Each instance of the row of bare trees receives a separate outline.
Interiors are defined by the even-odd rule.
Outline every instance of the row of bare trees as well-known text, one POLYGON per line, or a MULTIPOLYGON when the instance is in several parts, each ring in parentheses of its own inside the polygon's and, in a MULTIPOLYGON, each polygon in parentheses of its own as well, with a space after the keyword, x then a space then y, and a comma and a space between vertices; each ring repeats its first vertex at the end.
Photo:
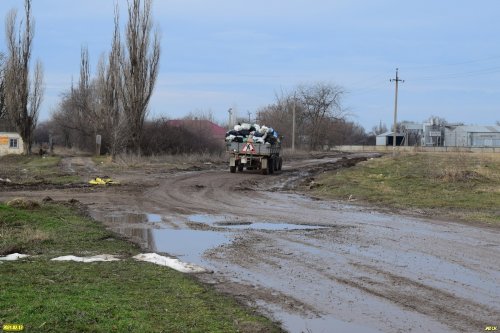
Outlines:
MULTIPOLYGON (((87 150, 94 146, 96 135, 101 135, 103 149, 113 156, 124 151, 140 154, 145 141, 158 142, 158 138, 152 141, 150 137, 143 141, 144 127, 150 101, 158 75, 160 55, 160 36, 157 28, 153 31, 152 0, 128 0, 128 18, 123 39, 119 28, 119 9, 115 10, 113 39, 109 53, 101 56, 95 74, 91 73, 88 47, 82 47, 79 80, 63 95, 59 106, 52 116, 50 127, 58 142, 87 150)), ((318 83, 311 85, 302 85, 290 92, 277 96, 276 102, 259 110, 259 123, 271 125, 288 138, 285 143, 292 144, 292 122, 295 121, 296 136, 294 144, 316 150, 324 145, 365 143, 366 135, 361 126, 346 120, 346 112, 342 106, 343 88, 334 84, 318 83)), ((43 95, 43 72, 41 63, 37 62, 31 74, 30 63, 34 33, 31 11, 31 0, 25 0, 25 18, 18 26, 16 11, 11 11, 6 19, 7 54, 0 56, 0 115, 16 128, 23 138, 25 153, 30 153, 34 130, 37 124, 39 110, 43 95)), ((169 128, 167 122, 158 120, 150 123, 147 130, 156 133, 167 129, 183 137, 192 132, 169 128)), ((161 151, 172 151, 171 145, 164 143, 161 151)), ((191 147, 188 140, 181 143, 182 147, 191 147)))
POLYGON ((301 85, 288 92, 277 95, 275 103, 262 108, 258 112, 258 121, 262 124, 268 124, 272 126, 282 135, 286 137, 284 144, 291 147, 294 139, 295 146, 312 150, 320 148, 325 145, 330 145, 364 143, 367 137, 363 128, 359 125, 346 120, 347 113, 342 104, 342 98, 345 93, 343 88, 334 84, 322 82, 309 85, 301 85), (295 115, 295 137, 293 137, 293 131, 294 113, 295 115))
POLYGON ((100 58, 96 74, 92 78, 88 48, 82 46, 79 82, 64 94, 59 107, 53 114, 52 119, 56 126, 59 142, 75 144, 80 148, 87 148, 94 142, 97 134, 101 135, 103 148, 113 156, 122 151, 128 151, 137 154, 141 154, 141 139, 149 102, 158 76, 160 55, 160 36, 157 28, 153 33, 153 22, 151 8, 152 0, 132 0, 128 5, 128 19, 123 42, 120 32, 118 7, 115 11, 113 39, 110 52, 100 58))
POLYGON ((0 54, 0 119, 16 129, 23 139, 23 149, 25 154, 31 154, 34 130, 37 124, 40 106, 43 98, 43 70, 41 62, 37 61, 34 69, 31 73, 30 63, 32 52, 32 44, 34 36, 34 25, 31 13, 31 0, 25 0, 25 16, 18 26, 17 11, 13 9, 6 15, 5 26, 7 49, 7 54, 0 54))

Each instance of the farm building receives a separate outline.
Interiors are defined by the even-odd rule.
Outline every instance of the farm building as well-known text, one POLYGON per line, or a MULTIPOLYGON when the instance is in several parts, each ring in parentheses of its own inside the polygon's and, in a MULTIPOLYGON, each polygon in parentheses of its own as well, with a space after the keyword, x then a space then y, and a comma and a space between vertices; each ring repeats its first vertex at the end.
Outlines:
POLYGON ((21 137, 18 133, 12 132, 0 132, 0 156, 11 154, 23 154, 23 141, 21 137))
POLYGON ((444 135, 444 146, 451 147, 500 147, 500 126, 445 126, 444 135))
MULTIPOLYGON (((379 146, 393 146, 393 132, 389 131, 378 135, 376 137, 376 145, 379 146)), ((401 146, 404 140, 403 140, 405 136, 403 133, 397 133, 396 136, 396 144, 397 146, 401 146)))

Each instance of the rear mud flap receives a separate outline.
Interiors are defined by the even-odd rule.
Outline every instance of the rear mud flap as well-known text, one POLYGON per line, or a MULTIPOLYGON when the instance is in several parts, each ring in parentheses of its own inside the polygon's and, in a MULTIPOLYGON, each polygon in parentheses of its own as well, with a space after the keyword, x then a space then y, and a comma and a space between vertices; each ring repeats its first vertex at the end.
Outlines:
POLYGON ((262 159, 261 162, 261 169, 267 169, 268 167, 268 159, 262 159))

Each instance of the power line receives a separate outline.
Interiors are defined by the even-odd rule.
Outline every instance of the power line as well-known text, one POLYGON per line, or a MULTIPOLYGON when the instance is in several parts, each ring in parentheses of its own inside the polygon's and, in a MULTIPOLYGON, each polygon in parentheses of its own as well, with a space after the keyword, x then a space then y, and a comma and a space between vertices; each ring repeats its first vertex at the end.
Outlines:
POLYGON ((413 79, 416 81, 427 81, 444 79, 465 78, 478 76, 499 73, 500 71, 500 66, 485 68, 483 69, 471 71, 464 72, 450 73, 440 75, 436 75, 417 77, 413 79))
POLYGON ((494 55, 496 56, 491 56, 489 57, 476 59, 468 60, 457 62, 440 64, 426 65, 409 66, 405 66, 405 69, 410 70, 419 70, 427 68, 431 68, 448 67, 463 65, 477 63, 479 63, 491 60, 500 59, 500 55, 494 55))

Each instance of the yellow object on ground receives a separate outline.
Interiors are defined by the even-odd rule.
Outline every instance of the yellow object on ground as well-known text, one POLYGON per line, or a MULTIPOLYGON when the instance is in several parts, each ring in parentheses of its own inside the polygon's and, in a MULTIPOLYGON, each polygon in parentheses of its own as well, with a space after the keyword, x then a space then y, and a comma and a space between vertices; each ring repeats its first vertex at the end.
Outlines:
POLYGON ((89 181, 89 184, 94 185, 103 185, 114 184, 118 184, 118 182, 113 181, 111 178, 107 177, 97 177, 89 181))

